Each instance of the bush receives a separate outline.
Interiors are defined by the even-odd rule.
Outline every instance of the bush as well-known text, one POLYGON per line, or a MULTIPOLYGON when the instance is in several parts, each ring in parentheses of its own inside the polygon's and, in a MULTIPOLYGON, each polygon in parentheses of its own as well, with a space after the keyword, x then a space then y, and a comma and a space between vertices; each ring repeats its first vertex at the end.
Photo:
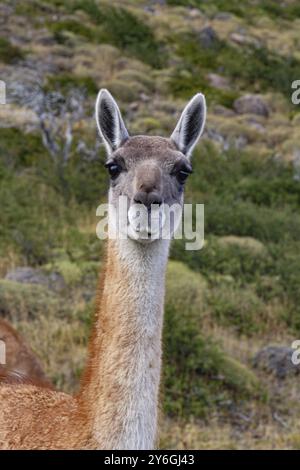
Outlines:
POLYGON ((45 157, 45 150, 39 135, 35 133, 28 133, 26 134, 19 129, 15 128, 0 128, 0 150, 2 167, 10 170, 16 170, 22 167, 32 166, 45 157))
POLYGON ((55 246, 59 246, 64 243, 65 236, 64 229, 74 216, 65 205, 63 198, 59 197, 56 191, 43 183, 33 175, 19 175, 6 180, 2 182, 0 190, 0 198, 2 202, 2 208, 0 216, 1 225, 0 234, 0 251, 4 253, 10 246, 20 253, 28 263, 35 265, 47 262, 51 257, 51 251, 55 246))
POLYGON ((300 17, 300 8, 296 1, 288 2, 276 2, 273 0, 264 0, 257 2, 255 2, 248 0, 241 2, 238 0, 215 0, 211 6, 209 1, 208 3, 202 0, 167 0, 167 4, 169 5, 198 7, 208 12, 213 11, 222 11, 229 12, 250 22, 253 17, 264 15, 267 15, 275 19, 281 18, 289 20, 293 20, 298 17, 300 17))
POLYGON ((61 21, 53 23, 48 24, 49 29, 53 32, 54 36, 60 43, 64 43, 64 38, 63 34, 67 32, 75 34, 83 37, 90 41, 94 41, 95 37, 94 31, 90 28, 77 21, 72 19, 61 21))
POLYGON ((204 337, 201 333, 201 318, 204 312, 204 295, 206 283, 200 275, 195 275, 181 263, 170 262, 167 277, 167 294, 165 312, 164 337, 165 348, 164 357, 164 386, 165 394, 164 405, 166 413, 180 417, 187 417, 193 415, 197 417, 205 415, 211 407, 227 399, 239 400, 260 395, 260 386, 254 374, 243 365, 229 357, 217 346, 211 338, 204 337))
POLYGON ((229 105, 236 96, 235 93, 212 89, 205 79, 205 74, 210 71, 216 71, 221 70, 224 75, 238 81, 239 88, 258 91, 256 84, 258 84, 260 91, 273 90, 282 93, 290 102, 290 84, 300 76, 300 62, 292 56, 286 57, 272 51, 263 45, 258 46, 248 45, 237 47, 217 38, 210 47, 202 47, 198 36, 194 33, 176 35, 173 39, 176 53, 181 57, 182 62, 175 71, 170 81, 171 91, 177 95, 185 97, 189 93, 201 90, 207 92, 208 96, 224 105, 229 105))
POLYGON ((205 228, 207 234, 212 233, 218 235, 229 235, 234 234, 240 236, 249 236, 265 242, 285 243, 287 239, 298 240, 300 235, 300 217, 291 210, 280 210, 276 211, 273 209, 256 206, 255 204, 242 201, 237 201, 231 198, 226 200, 221 201, 220 198, 212 198, 205 206, 205 228))
POLYGON ((21 59, 24 58, 24 54, 22 50, 17 47, 12 45, 6 38, 0 37, 0 61, 1 61, 7 64, 12 64, 16 61, 21 59))
POLYGON ((190 268, 203 274, 208 278, 215 274, 220 274, 230 276, 237 280, 240 285, 250 282, 254 282, 262 275, 270 271, 272 264, 272 260, 268 253, 264 251, 260 253, 254 251, 248 247, 239 246, 238 244, 230 244, 226 245, 219 243, 217 239, 210 237, 206 242, 202 250, 196 251, 188 251, 184 249, 184 245, 181 240, 174 242, 171 251, 171 257, 177 260, 184 261, 190 268))
POLYGON ((257 295, 253 287, 244 287, 241 289, 239 285, 232 285, 232 283, 225 282, 217 283, 216 281, 209 291, 208 295, 208 299, 213 317, 223 326, 232 326, 237 333, 249 336, 258 333, 263 333, 267 331, 269 327, 266 307, 262 300, 257 295))
POLYGON ((45 316, 53 314, 60 316, 61 314, 63 316, 66 312, 64 305, 56 295, 47 288, 36 284, 25 284, 2 279, 0 282, 0 315, 7 317, 12 321, 28 320, 36 318, 42 313, 45 316))
POLYGON ((93 0, 80 0, 74 3, 74 10, 79 9, 85 11, 95 23, 101 27, 104 33, 103 41, 110 43, 140 60, 154 67, 162 67, 164 60, 164 55, 161 50, 160 44, 157 41, 150 27, 136 16, 125 8, 107 7, 102 6, 101 11, 93 0))
POLYGON ((76 76, 72 74, 66 73, 62 73, 64 74, 49 76, 47 82, 47 88, 52 91, 60 90, 63 94, 67 94, 70 90, 75 89, 81 89, 91 95, 95 95, 98 91, 98 87, 94 80, 89 76, 76 76))

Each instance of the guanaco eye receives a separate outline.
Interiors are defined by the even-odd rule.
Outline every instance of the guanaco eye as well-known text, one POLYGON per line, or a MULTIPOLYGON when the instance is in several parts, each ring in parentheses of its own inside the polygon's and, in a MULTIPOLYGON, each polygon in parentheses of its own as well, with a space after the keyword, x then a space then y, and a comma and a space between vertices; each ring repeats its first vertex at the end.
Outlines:
POLYGON ((189 175, 190 175, 192 171, 188 170, 179 170, 176 175, 178 181, 182 184, 184 184, 189 175))
POLYGON ((105 166, 108 170, 109 174, 112 179, 114 179, 118 177, 122 170, 122 168, 117 164, 113 162, 109 162, 105 164, 105 166))

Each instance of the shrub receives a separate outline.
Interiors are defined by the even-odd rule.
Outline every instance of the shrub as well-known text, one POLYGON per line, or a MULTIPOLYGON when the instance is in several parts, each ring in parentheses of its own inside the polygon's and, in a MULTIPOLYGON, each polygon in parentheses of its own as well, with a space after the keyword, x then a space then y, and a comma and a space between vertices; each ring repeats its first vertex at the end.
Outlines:
POLYGON ((48 261, 51 256, 51 250, 56 246, 62 245, 65 238, 64 228, 74 217, 65 205, 64 201, 53 188, 46 185, 32 175, 20 175, 6 180, 2 182, 0 192, 0 198, 2 202, 2 208, 0 216, 1 225, 0 234, 0 251, 5 252, 10 245, 21 254, 28 263, 35 264, 42 264, 48 261))
POLYGON ((288 2, 276 2, 273 0, 264 0, 257 2, 255 2, 248 0, 241 2, 238 0, 215 0, 211 6, 209 2, 201 0, 167 0, 168 5, 185 6, 198 7, 208 12, 213 11, 222 11, 229 12, 250 22, 252 17, 267 15, 274 19, 283 18, 288 20, 292 20, 300 16, 300 8, 296 1, 287 3, 288 2))
POLYGON ((98 91, 98 87, 94 80, 89 76, 76 76, 72 74, 66 73, 62 73, 64 74, 49 76, 47 82, 47 88, 52 91, 55 90, 60 90, 64 94, 73 89, 76 88, 82 89, 91 95, 95 95, 98 91))
POLYGON ((209 291, 208 299, 213 317, 223 326, 233 326, 236 332, 240 334, 244 334, 250 336, 256 333, 264 333, 269 327, 267 320, 268 318, 265 306, 263 302, 257 295, 253 287, 244 287, 241 289, 239 285, 233 285, 226 282, 216 283, 216 281, 209 291))
POLYGON ((1 61, 7 64, 12 64, 16 61, 21 59, 25 56, 24 55, 23 51, 17 47, 11 44, 6 38, 0 37, 0 61, 1 61))
POLYGON ((222 74, 234 80, 238 80, 237 84, 248 91, 254 88, 257 93, 257 83, 262 91, 273 89, 273 90, 281 93, 290 100, 290 83, 300 77, 300 62, 292 56, 286 57, 272 51, 263 45, 257 46, 253 45, 233 46, 225 41, 216 38, 210 47, 202 47, 198 36, 194 33, 184 34, 173 37, 176 53, 181 57, 182 61, 171 77, 170 84, 171 91, 177 95, 185 97, 190 92, 202 89, 218 101, 226 105, 228 99, 228 106, 235 96, 233 92, 222 91, 211 88, 205 80, 205 74, 209 71, 215 71, 222 70, 222 74), (184 69, 184 75, 181 74, 184 69))
POLYGON ((35 133, 26 133, 26 134, 17 128, 0 128, 0 152, 3 165, 11 170, 26 166, 31 166, 45 157, 45 150, 39 135, 35 133))
POLYGON ((77 21, 72 19, 60 21, 59 22, 51 23, 48 26, 53 33, 58 42, 63 43, 65 39, 64 38, 64 33, 69 32, 83 37, 90 41, 94 41, 95 37, 94 31, 90 28, 77 21))
POLYGON ((168 270, 167 279, 167 297, 165 311, 164 338, 165 347, 164 360, 164 387, 165 393, 164 406, 167 413, 179 417, 193 415, 197 417, 205 415, 211 407, 226 399, 240 400, 252 396, 258 396, 260 392, 260 386, 254 374, 243 365, 229 357, 217 346, 211 338, 204 337, 201 333, 201 318, 204 308, 204 293, 206 284, 202 277, 194 274, 182 264, 170 262, 168 270))
POLYGON ((225 245, 220 243, 214 237, 209 237, 202 250, 196 251, 188 251, 184 249, 184 243, 181 241, 174 242, 171 251, 171 257, 177 260, 181 260, 187 263, 190 268, 203 274, 207 277, 217 274, 232 276, 241 284, 249 282, 253 282, 262 275, 266 273, 271 269, 272 261, 267 252, 255 253, 248 247, 239 246, 238 244, 231 244, 225 245))
POLYGON ((55 314, 59 316, 65 313, 64 305, 56 295, 45 287, 34 284, 25 284, 2 279, 0 282, 0 314, 7 317, 12 321, 29 320, 38 317, 41 313, 44 315, 55 314))
POLYGON ((164 60, 164 55, 161 51, 160 45, 156 39, 150 27, 135 15, 125 8, 107 7, 102 6, 101 11, 93 0, 74 2, 74 10, 79 9, 85 11, 95 23, 103 29, 104 34, 103 41, 110 43, 123 50, 128 54, 133 56, 142 61, 154 67, 162 67, 164 60))

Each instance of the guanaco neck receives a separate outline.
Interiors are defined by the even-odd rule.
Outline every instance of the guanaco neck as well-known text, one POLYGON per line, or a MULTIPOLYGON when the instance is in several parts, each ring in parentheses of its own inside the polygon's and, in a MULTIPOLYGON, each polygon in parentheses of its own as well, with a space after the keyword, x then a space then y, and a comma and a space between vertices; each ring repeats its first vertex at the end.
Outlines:
POLYGON ((90 432, 98 447, 106 449, 152 449, 156 442, 159 386, 161 362, 161 341, 163 314, 165 272, 168 256, 169 242, 165 240, 157 240, 147 246, 128 239, 126 240, 108 240, 107 255, 102 279, 100 283, 93 340, 90 345, 89 361, 79 398, 88 416, 90 432))

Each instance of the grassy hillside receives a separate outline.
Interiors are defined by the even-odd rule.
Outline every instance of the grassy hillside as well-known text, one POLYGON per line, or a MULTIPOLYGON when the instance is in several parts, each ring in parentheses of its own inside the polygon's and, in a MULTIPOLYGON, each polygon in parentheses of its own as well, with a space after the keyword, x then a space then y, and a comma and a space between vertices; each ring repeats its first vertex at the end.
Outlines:
POLYGON ((34 0, 13 3, 1 0, 0 77, 7 84, 7 104, 0 107, 0 315, 10 319, 42 359, 46 371, 57 386, 66 391, 75 391, 83 365, 92 315, 98 268, 101 262, 103 244, 95 235, 97 205, 106 198, 107 176, 103 167, 104 149, 98 144, 93 116, 94 101, 99 88, 107 87, 118 100, 130 132, 169 135, 186 100, 199 90, 206 94, 208 106, 207 126, 201 143, 194 152, 193 171, 186 188, 186 202, 205 203, 205 247, 197 252, 185 251, 182 241, 173 242, 168 272, 164 336, 163 408, 161 446, 171 448, 300 448, 300 383, 295 371, 283 377, 255 365, 254 356, 264 347, 274 345, 289 347, 300 335, 300 142, 299 138, 300 108, 291 102, 291 82, 300 78, 300 8, 297 1, 168 0, 164 1, 34 0), (21 266, 34 268, 41 280, 54 275, 61 281, 59 286, 18 282, 6 274, 21 266), (67 134, 68 122, 72 129, 72 140, 68 145, 67 134), (45 127, 52 138, 47 142, 45 127))

